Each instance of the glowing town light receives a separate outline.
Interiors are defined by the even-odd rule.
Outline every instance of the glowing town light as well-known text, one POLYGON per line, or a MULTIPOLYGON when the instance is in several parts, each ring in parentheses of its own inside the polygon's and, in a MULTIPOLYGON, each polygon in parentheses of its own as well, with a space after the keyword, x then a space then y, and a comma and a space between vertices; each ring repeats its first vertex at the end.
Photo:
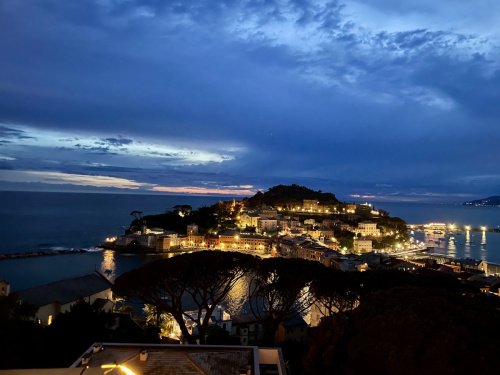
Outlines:
POLYGON ((110 369, 104 373, 106 374, 111 370, 117 368, 121 370, 124 374, 129 375, 137 375, 135 372, 126 366, 125 365, 111 364, 107 364, 105 365, 101 365, 101 368, 104 369, 110 369))
POLYGON ((471 230, 471 226, 470 225, 466 225, 465 227, 466 231, 470 231, 471 230))
POLYGON ((486 226, 482 226, 480 227, 481 231, 485 232, 487 229, 487 227, 486 226))

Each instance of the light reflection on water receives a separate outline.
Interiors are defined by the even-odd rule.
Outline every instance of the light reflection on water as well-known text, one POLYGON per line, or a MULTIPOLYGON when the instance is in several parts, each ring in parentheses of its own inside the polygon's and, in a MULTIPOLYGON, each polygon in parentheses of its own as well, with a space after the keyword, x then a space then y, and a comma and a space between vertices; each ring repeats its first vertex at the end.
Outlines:
POLYGON ((104 275, 113 283, 116 278, 116 269, 115 256, 115 252, 111 250, 104 250, 102 254, 103 254, 103 258, 101 263, 100 272, 104 275))
POLYGON ((247 276, 240 279, 236 282, 226 298, 226 308, 230 315, 237 315, 241 313, 249 313, 246 303, 248 294, 248 287, 250 279, 250 276, 247 276))
POLYGON ((423 232, 415 232, 414 236, 415 240, 423 241, 428 247, 431 247, 430 252, 459 258, 471 258, 483 260, 494 263, 500 263, 500 233, 480 231, 480 232, 467 231, 463 232, 451 233, 446 236, 437 236, 433 234, 426 234, 423 232))

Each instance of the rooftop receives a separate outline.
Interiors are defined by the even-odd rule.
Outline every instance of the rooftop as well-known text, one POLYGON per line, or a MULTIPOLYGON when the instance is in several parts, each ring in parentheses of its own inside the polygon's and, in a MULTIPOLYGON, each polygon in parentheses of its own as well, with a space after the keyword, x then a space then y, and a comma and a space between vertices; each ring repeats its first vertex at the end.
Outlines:
POLYGON ((97 369, 108 369, 107 375, 116 375, 124 373, 138 375, 159 375, 174 374, 189 375, 212 374, 216 375, 235 374, 253 374, 257 375, 266 373, 266 371, 261 371, 261 367, 266 368, 273 364, 277 375, 279 371, 281 354, 278 349, 261 349, 256 347, 242 346, 180 345, 138 344, 106 343, 104 344, 95 344, 84 353, 71 367, 76 368, 83 368, 88 365, 88 370, 97 369), (269 350, 274 352, 269 354, 269 350))
POLYGON ((22 290, 17 292, 22 300, 30 303, 36 306, 43 306, 57 301, 61 304, 65 304, 103 291, 111 288, 112 284, 101 274, 94 272, 94 273, 78 277, 66 279, 28 289, 22 290))

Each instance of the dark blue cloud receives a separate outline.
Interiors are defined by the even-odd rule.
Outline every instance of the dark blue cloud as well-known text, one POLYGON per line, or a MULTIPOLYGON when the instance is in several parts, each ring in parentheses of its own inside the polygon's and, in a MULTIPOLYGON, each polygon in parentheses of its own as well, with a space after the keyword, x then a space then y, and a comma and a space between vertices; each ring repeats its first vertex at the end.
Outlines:
POLYGON ((221 185, 249 184, 260 187, 284 181, 303 183, 348 194, 361 191, 375 194, 478 193, 497 193, 497 180, 478 177, 481 183, 471 186, 471 178, 494 174, 498 157, 496 142, 500 137, 498 125, 500 86, 498 32, 483 33, 483 26, 463 14, 482 14, 481 10, 449 2, 396 2, 388 0, 355 3, 302 1, 218 2, 128 1, 124 2, 8 1, 0 3, 0 124, 0 140, 6 147, 0 153, 16 170, 53 170, 70 173, 99 172, 147 183, 182 185, 212 181, 221 185), (36 137, 40 143, 22 142, 22 137, 36 137), (57 133, 60 145, 46 140, 57 133))

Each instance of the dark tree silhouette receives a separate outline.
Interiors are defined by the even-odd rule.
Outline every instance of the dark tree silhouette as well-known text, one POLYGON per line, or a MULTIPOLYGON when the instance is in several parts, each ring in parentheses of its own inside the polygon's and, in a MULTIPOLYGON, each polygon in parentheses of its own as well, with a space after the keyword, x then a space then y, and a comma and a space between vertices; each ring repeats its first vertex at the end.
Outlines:
POLYGON ((359 304, 361 290, 363 282, 362 274, 358 272, 344 272, 328 268, 323 268, 315 277, 312 282, 311 289, 316 300, 316 304, 329 316, 335 313, 344 313, 352 310, 359 304))
POLYGON ((235 252, 203 251, 190 254, 184 254, 171 258, 150 263, 142 267, 124 274, 116 280, 114 288, 115 293, 121 296, 138 299, 143 303, 153 305, 158 313, 170 313, 179 325, 184 339, 190 343, 196 343, 196 337, 190 332, 186 323, 195 324, 197 328, 200 342, 204 344, 210 318, 215 308, 224 301, 234 285, 252 269, 257 259, 250 255, 235 252))
POLYGON ((17 368, 29 368, 37 366, 41 358, 40 352, 43 347, 43 327, 33 320, 37 310, 35 306, 24 303, 20 301, 17 293, 12 293, 7 296, 0 296, 0 369, 17 368))
POLYGON ((329 373, 342 374, 359 374, 363 373, 392 375, 401 374, 465 374, 494 372, 497 365, 497 349, 500 344, 500 314, 486 298, 478 293, 473 295, 459 293, 436 286, 430 287, 421 287, 409 286, 384 289, 366 295, 359 307, 348 317, 341 314, 337 314, 323 320, 316 331, 304 361, 307 374, 329 373))
POLYGON ((314 296, 309 290, 312 280, 323 266, 319 263, 296 258, 292 259, 278 258, 268 258, 258 264, 249 282, 249 304, 253 315, 263 325, 265 332, 265 339, 267 343, 274 342, 276 333, 280 324, 297 313, 302 314, 314 303, 314 296))

